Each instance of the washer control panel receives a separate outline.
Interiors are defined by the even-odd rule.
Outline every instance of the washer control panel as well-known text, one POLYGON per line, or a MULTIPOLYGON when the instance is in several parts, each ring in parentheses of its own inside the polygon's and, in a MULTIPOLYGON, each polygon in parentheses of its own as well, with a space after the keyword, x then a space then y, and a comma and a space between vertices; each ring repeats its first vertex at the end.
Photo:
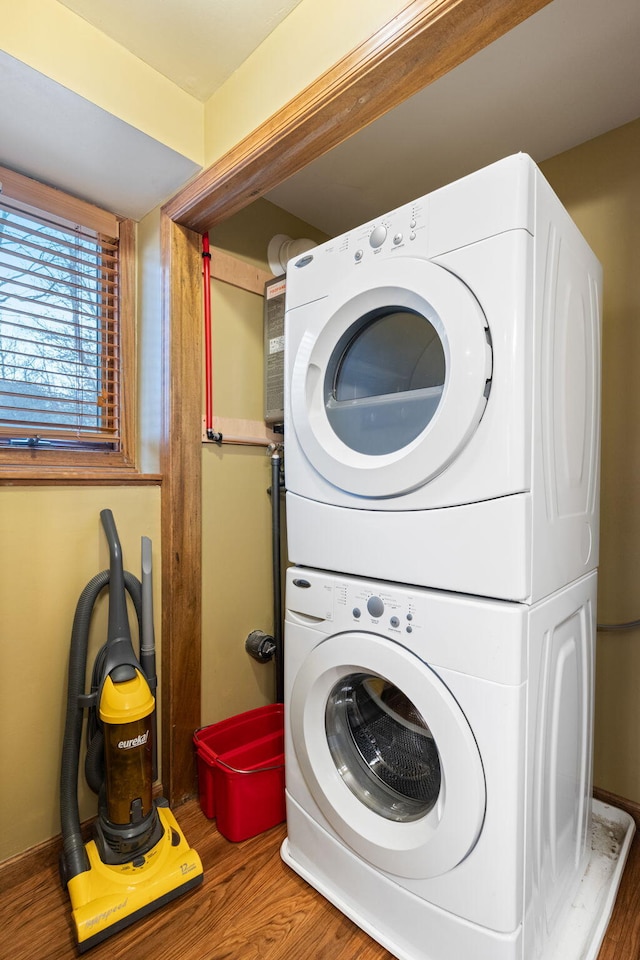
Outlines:
POLYGON ((404 594, 394 590, 384 591, 381 584, 369 586, 365 583, 357 585, 349 583, 346 591, 345 606, 350 607, 354 625, 375 627, 377 632, 385 629, 394 634, 405 633, 410 634, 415 629, 416 601, 410 594, 404 594))
MULTIPOLYGON (((383 637, 404 647, 434 668, 446 668, 471 677, 520 688, 529 677, 529 660, 528 656, 530 609, 521 603, 460 595, 438 590, 346 575, 308 568, 292 567, 287 570, 286 607, 286 629, 289 640, 285 644, 285 657, 293 652, 294 660, 332 636, 338 642, 342 634, 354 633, 383 637)), ((588 585, 586 591, 596 588, 588 585)))
POLYGON ((423 626, 425 603, 412 589, 376 581, 367 581, 349 577, 332 577, 317 571, 308 571, 293 568, 288 572, 287 591, 287 608, 291 614, 312 620, 319 624, 326 622, 332 623, 334 629, 346 629, 356 626, 395 636, 409 634, 423 626))

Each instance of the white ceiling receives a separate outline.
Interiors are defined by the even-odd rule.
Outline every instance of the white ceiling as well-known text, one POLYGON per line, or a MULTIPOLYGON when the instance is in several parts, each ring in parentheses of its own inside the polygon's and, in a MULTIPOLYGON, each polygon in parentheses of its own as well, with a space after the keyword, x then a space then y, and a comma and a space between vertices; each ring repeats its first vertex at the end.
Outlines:
POLYGON ((640 2, 632 0, 556 0, 496 42, 269 193, 267 198, 333 237, 504 156, 524 150, 539 162, 640 117, 640 2))
POLYGON ((119 215, 138 220, 160 203, 173 195, 201 168, 194 162, 0 50, 0 164, 78 197, 119 215))
POLYGON ((224 82, 298 4, 301 0, 107 0, 58 0, 64 5, 194 97, 204 102, 224 82))
MULTIPOLYGON (((505 155, 524 150, 540 161, 640 116, 640 3, 636 0, 556 0, 489 47, 268 194, 270 200, 333 236, 505 155)), ((139 218, 180 189, 199 168, 191 161, 0 51, 0 162, 125 216, 139 218)), ((192 95, 206 99, 296 5, 297 0, 97 0, 59 0, 192 95)))

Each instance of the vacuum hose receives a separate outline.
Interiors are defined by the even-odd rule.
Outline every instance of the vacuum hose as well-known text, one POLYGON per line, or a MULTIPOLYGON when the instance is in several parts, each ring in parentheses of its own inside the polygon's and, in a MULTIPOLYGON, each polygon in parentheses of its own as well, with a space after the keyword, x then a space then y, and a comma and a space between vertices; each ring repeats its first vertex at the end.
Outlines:
MULTIPOLYGON (((78 771, 84 710, 92 705, 91 698, 84 695, 90 622, 94 606, 101 591, 110 583, 111 573, 107 570, 96 575, 85 587, 77 604, 72 631, 69 664, 66 715, 61 767, 60 795, 61 826, 63 842, 63 877, 65 884, 73 877, 90 869, 89 863, 82 838, 78 802, 78 771)), ((124 585, 134 603, 139 622, 141 622, 141 586, 136 577, 125 570, 124 575, 124 585)), ((94 775, 89 778, 92 789, 102 777, 97 765, 102 765, 102 757, 94 750, 90 765, 94 770, 94 775)))

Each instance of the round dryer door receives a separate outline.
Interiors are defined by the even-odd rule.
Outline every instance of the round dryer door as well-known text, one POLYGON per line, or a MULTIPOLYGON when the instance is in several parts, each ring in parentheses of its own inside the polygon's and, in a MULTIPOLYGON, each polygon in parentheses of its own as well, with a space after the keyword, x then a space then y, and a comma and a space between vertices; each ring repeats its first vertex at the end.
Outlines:
POLYGON ((313 302, 296 311, 295 323, 305 328, 293 361, 290 386, 290 412, 298 439, 308 459, 325 479, 345 491, 363 497, 391 497, 408 492, 438 475, 462 450, 474 432, 484 412, 491 382, 492 354, 485 314, 467 286, 450 272, 430 262, 405 258, 380 264, 373 274, 364 272, 329 298, 313 302))
POLYGON ((375 867, 402 877, 424 878, 442 875, 460 863, 475 845, 483 823, 486 797, 484 774, 477 744, 460 705, 435 672, 407 649, 390 640, 362 633, 337 634, 318 645, 304 662, 294 682, 289 709, 289 720, 296 756, 306 782, 318 806, 343 841, 375 867))

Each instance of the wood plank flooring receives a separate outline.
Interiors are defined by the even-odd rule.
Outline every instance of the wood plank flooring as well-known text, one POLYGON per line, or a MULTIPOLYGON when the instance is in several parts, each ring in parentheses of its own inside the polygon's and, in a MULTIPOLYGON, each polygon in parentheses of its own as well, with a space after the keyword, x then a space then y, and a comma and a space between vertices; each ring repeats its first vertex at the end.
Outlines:
MULTIPOLYGON (((214 822, 205 819, 196 800, 192 801, 174 811, 184 833, 203 861, 205 874, 203 885, 86 953, 89 960, 392 960, 391 954, 367 936, 281 862, 278 849, 286 832, 284 824, 239 845, 230 843, 217 832, 214 822)), ((0 958, 8 960, 76 960, 77 954, 71 926, 68 896, 58 880, 56 847, 50 843, 24 857, 0 866, 0 958)), ((638 960, 640 956, 640 839, 636 834, 612 918, 598 960, 638 960)), ((455 957, 450 960, 473 960, 455 957)))

